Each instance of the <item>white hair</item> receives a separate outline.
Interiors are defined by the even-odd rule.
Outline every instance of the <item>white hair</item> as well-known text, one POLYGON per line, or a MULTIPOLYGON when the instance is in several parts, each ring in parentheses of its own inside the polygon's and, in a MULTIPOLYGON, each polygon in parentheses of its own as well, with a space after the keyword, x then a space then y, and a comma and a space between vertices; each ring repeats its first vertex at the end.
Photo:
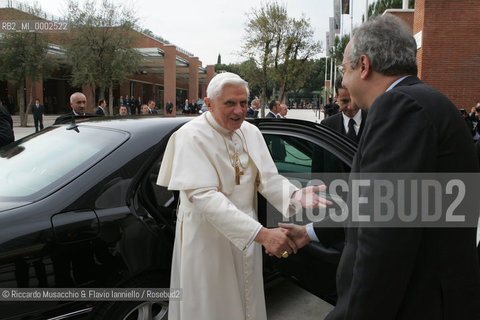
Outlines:
POLYGON ((214 99, 220 95, 222 90, 225 85, 230 85, 243 86, 247 93, 247 98, 249 95, 248 83, 236 74, 228 72, 224 72, 216 75, 217 76, 213 77, 208 86, 206 92, 208 99, 214 99))

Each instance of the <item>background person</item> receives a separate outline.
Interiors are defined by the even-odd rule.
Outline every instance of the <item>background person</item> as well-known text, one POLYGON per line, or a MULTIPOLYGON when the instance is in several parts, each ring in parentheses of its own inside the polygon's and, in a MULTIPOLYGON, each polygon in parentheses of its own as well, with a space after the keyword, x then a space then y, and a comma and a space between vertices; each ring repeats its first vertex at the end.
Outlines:
POLYGON ((325 119, 320 123, 328 127, 329 127, 354 141, 358 143, 364 128, 367 115, 367 110, 360 110, 357 105, 353 102, 347 89, 342 86, 343 77, 339 75, 335 81, 336 101, 339 108, 339 113, 335 114, 325 119))
POLYGON ((32 112, 34 121, 35 131, 36 132, 40 131, 38 130, 43 130, 44 126, 43 127, 43 122, 44 106, 40 104, 40 100, 37 98, 32 106, 32 112))
POLYGON ((3 105, 0 105, 0 147, 2 147, 14 141, 13 122, 11 117, 9 113, 4 107, 3 105))
POLYGON ((104 99, 100 99, 98 102, 98 106, 96 110, 95 114, 99 116, 105 116, 106 114, 105 107, 106 109, 106 100, 104 99))
POLYGON ((86 113, 86 104, 87 102, 86 97, 83 93, 79 92, 74 92, 70 97, 70 105, 72 109, 72 112, 60 116, 55 120, 54 124, 59 124, 63 123, 67 121, 71 121, 72 117, 87 116, 92 116, 92 114, 90 113, 86 113))

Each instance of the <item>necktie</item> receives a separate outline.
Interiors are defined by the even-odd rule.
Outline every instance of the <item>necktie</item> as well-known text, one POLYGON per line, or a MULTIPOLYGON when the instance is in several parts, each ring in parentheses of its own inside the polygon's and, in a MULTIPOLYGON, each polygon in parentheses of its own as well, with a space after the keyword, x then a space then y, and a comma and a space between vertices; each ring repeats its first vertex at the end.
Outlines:
POLYGON ((348 129, 347 136, 348 137, 354 141, 357 141, 357 137, 354 126, 355 124, 355 120, 351 118, 349 121, 348 125, 348 129))

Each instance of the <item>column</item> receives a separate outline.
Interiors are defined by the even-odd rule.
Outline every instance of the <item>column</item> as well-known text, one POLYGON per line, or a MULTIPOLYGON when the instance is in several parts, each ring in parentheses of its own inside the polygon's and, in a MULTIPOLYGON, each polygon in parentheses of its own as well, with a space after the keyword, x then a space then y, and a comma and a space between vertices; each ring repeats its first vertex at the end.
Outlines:
POLYGON ((168 115, 165 108, 167 102, 170 101, 173 103, 173 109, 172 116, 176 116, 176 47, 173 45, 165 45, 164 50, 165 54, 164 55, 164 115, 168 115))
POLYGON ((189 84, 188 89, 189 95, 188 95, 190 103, 195 103, 198 99, 199 98, 198 87, 198 71, 199 61, 198 57, 193 57, 189 59, 189 84))

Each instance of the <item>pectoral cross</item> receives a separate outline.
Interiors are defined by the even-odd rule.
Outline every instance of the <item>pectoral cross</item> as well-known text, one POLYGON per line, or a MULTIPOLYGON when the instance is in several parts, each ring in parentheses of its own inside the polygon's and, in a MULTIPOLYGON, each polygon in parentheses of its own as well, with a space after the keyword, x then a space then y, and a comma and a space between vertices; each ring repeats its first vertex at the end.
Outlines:
POLYGON ((240 183, 240 175, 242 175, 245 173, 242 171, 240 171, 240 169, 237 163, 235 166, 235 181, 236 185, 239 185, 240 183))

